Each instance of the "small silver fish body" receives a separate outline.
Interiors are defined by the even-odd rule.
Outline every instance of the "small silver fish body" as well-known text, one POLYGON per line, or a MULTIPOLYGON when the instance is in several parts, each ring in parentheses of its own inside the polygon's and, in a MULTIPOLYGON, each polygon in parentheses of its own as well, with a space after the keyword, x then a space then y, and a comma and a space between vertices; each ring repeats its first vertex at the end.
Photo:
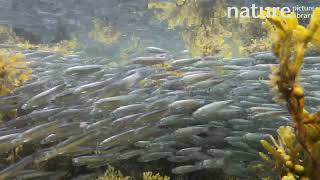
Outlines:
POLYGON ((117 152, 116 154, 100 155, 98 155, 82 156, 72 159, 73 163, 78 166, 85 165, 96 164, 98 163, 102 166, 106 164, 116 160, 118 155, 117 152))
POLYGON ((150 56, 152 57, 141 57, 135 58, 131 60, 132 63, 137 64, 149 65, 149 66, 158 64, 162 64, 169 60, 168 57, 154 56, 150 56))
POLYGON ((185 174, 197 171, 201 169, 199 166, 193 165, 183 165, 185 166, 180 166, 173 169, 172 168, 172 173, 175 174, 185 174))
POLYGON ((132 127, 134 124, 135 126, 135 120, 142 116, 144 114, 142 113, 137 113, 139 114, 134 114, 126 116, 116 119, 117 120, 112 121, 111 126, 115 127, 116 128, 125 127, 123 126, 132 127))
POLYGON ((221 79, 208 79, 210 80, 206 80, 198 82, 189 86, 187 86, 187 89, 193 90, 202 89, 207 89, 205 88, 209 89, 223 82, 225 80, 221 79))
POLYGON ((146 47, 145 50, 150 53, 161 54, 168 53, 168 51, 158 47, 146 47))
POLYGON ((212 78, 215 76, 211 73, 203 72, 202 73, 198 73, 187 75, 181 78, 181 82, 182 80, 183 84, 188 85, 195 84, 193 83, 198 83, 200 81, 206 80, 210 78, 212 78))
POLYGON ((64 88, 66 86, 63 84, 56 86, 37 95, 33 97, 25 103, 22 107, 22 109, 29 109, 37 107, 49 102, 50 99, 56 94, 64 88))
POLYGON ((88 142, 91 140, 95 139, 100 133, 100 132, 91 131, 87 133, 83 133, 79 135, 74 135, 70 137, 66 140, 61 142, 55 146, 52 147, 48 149, 43 150, 38 152, 37 156, 36 156, 34 161, 35 163, 39 163, 50 160, 51 159, 58 156, 69 152, 88 142))
POLYGON ((1 153, 5 153, 7 152, 16 146, 15 143, 12 143, 13 140, 19 136, 19 133, 13 133, 15 134, 11 134, 3 136, 0 137, 0 151, 1 153))
POLYGON ((124 95, 122 96, 118 96, 112 97, 101 99, 94 103, 94 105, 96 108, 103 109, 113 110, 117 108, 128 104, 134 101, 138 98, 138 96, 132 95, 124 95))
POLYGON ((185 116, 184 114, 174 114, 176 115, 171 115, 160 119, 159 123, 157 124, 161 127, 162 126, 176 126, 181 127, 189 125, 191 125, 195 122, 194 118, 185 116))
POLYGON ((146 108, 146 106, 142 104, 130 104, 132 105, 122 106, 120 107, 111 112, 112 115, 116 118, 122 118, 122 117, 134 114, 142 113, 145 112, 146 108))
POLYGON ((112 82, 112 78, 111 78, 109 79, 108 79, 104 81, 95 82, 79 86, 80 87, 75 88, 73 92, 76 94, 78 94, 88 92, 93 92, 102 88, 106 86, 110 83, 112 82))
POLYGON ((178 114, 189 113, 193 113, 193 112, 204 104, 204 102, 203 100, 189 99, 185 99, 187 100, 182 100, 176 101, 169 105, 169 111, 172 113, 178 114))
POLYGON ((176 130, 174 133, 177 137, 189 136, 196 135, 208 132, 209 130, 209 128, 207 127, 195 126, 191 126, 189 127, 181 128, 176 130))
POLYGON ((140 162, 148 162, 158 160, 164 158, 166 158, 174 155, 173 154, 172 152, 150 152, 152 153, 148 153, 143 155, 139 157, 137 161, 140 162))
POLYGON ((141 155, 145 153, 145 150, 141 149, 136 149, 138 150, 129 150, 125 152, 122 152, 119 157, 120 160, 127 160, 137 156, 141 155))
POLYGON ((193 117, 197 119, 203 119, 214 118, 216 116, 216 112, 217 112, 222 109, 226 107, 232 103, 234 101, 230 100, 226 100, 228 101, 222 101, 214 102, 210 104, 208 104, 199 108, 193 113, 193 117))
POLYGON ((189 156, 170 156, 172 157, 168 157, 167 160, 171 162, 177 163, 181 163, 191 161, 193 158, 189 156))
POLYGON ((192 147, 188 148, 182 149, 176 152, 177 155, 181 155, 188 156, 188 155, 197 153, 201 151, 202 149, 202 147, 192 147))
POLYGON ((201 169, 219 169, 223 168, 223 167, 225 163, 225 159, 223 158, 215 158, 213 159, 207 159, 202 161, 198 163, 198 165, 200 168, 201 169))
POLYGON ((104 67, 101 65, 85 65, 81 66, 77 66, 69 68, 64 71, 64 74, 69 75, 86 74, 94 73, 95 72, 99 71, 104 67))
POLYGON ((22 100, 22 97, 20 96, 14 95, 16 96, 6 96, 0 97, 0 112, 5 112, 13 109, 17 109, 19 105, 22 100))
POLYGON ((19 143, 26 143, 43 137, 56 131, 59 127, 60 122, 58 121, 53 121, 55 122, 51 122, 39 125, 28 130, 18 135, 17 138, 12 141, 14 144, 19 143))
POLYGON ((182 59, 174 60, 172 63, 173 66, 176 66, 181 67, 195 63, 200 60, 202 59, 200 58, 189 58, 187 59, 182 59))
POLYGON ((0 171, 0 179, 7 180, 13 179, 14 178, 16 173, 32 163, 34 159, 34 155, 30 155, 25 157, 16 163, 11 165, 0 171))

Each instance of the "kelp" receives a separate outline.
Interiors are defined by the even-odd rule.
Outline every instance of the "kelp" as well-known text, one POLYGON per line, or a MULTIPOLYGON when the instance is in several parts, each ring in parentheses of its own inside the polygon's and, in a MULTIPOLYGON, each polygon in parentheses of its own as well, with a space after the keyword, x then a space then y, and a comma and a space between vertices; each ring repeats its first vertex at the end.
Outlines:
POLYGON ((155 174, 151 172, 144 172, 143 175, 143 180, 169 180, 171 179, 167 176, 161 176, 159 173, 155 174))
POLYGON ((101 176, 96 179, 99 180, 128 180, 131 178, 128 176, 124 176, 120 171, 116 170, 115 169, 115 168, 111 166, 105 171, 104 175, 101 176))
POLYGON ((225 44, 224 38, 230 37, 231 33, 225 29, 224 29, 219 20, 219 18, 214 18, 219 16, 219 8, 214 6, 213 4, 209 4, 206 10, 204 10, 200 3, 194 0, 177 0, 174 2, 159 2, 153 1, 149 2, 148 7, 150 9, 155 9, 160 11, 154 14, 157 19, 166 21, 169 29, 179 29, 179 32, 183 40, 187 45, 189 50, 193 56, 210 55, 221 53, 226 49, 225 44))
POLYGON ((25 41, 25 40, 17 42, 16 45, 19 49, 26 50, 26 49, 51 51, 54 52, 65 54, 72 54, 77 47, 78 46, 78 42, 76 38, 73 38, 69 40, 63 40, 59 42, 55 43, 43 44, 33 44, 28 41, 25 41))
POLYGON ((0 42, 1 44, 8 43, 13 44, 19 41, 20 38, 16 36, 16 35, 13 31, 9 26, 1 25, 0 26, 0 42))
POLYGON ((264 51, 270 48, 269 43, 262 35, 263 33, 260 27, 257 27, 257 21, 244 18, 230 18, 226 17, 226 13, 224 10, 226 5, 224 0, 210 1, 183 0, 167 1, 159 1, 154 0, 149 1, 148 8, 155 11, 155 16, 158 20, 167 22, 168 29, 176 30, 180 35, 186 46, 193 56, 203 56, 220 54, 226 57, 235 57, 258 51, 264 51))
POLYGON ((74 37, 69 39, 58 41, 60 42, 46 44, 42 43, 37 44, 31 43, 27 40, 22 37, 17 36, 11 27, 2 25, 0 27, 0 41, 1 47, 2 49, 11 50, 19 50, 17 51, 24 50, 43 50, 56 52, 64 54, 71 54, 77 48, 78 44, 78 40, 74 37))
POLYGON ((310 113, 305 110, 305 105, 304 90, 298 81, 298 77, 303 63, 305 51, 310 43, 317 46, 320 46, 320 8, 316 8, 313 13, 312 17, 308 26, 306 27, 299 25, 298 19, 294 13, 288 14, 283 14, 279 11, 276 12, 276 16, 268 16, 266 12, 261 16, 265 20, 263 24, 268 30, 272 41, 272 50, 280 65, 272 67, 272 73, 270 76, 272 89, 276 94, 275 100, 279 102, 285 102, 292 119, 293 129, 289 127, 281 127, 278 131, 278 142, 272 138, 273 146, 263 139, 261 143, 272 157, 272 159, 265 154, 261 154, 265 160, 273 164, 274 168, 278 170, 282 179, 318 179, 320 170, 320 112, 310 113))
POLYGON ((278 138, 277 140, 270 136, 271 145, 267 140, 261 140, 262 146, 268 151, 269 155, 267 155, 262 152, 259 153, 260 157, 269 164, 273 165, 276 171, 281 174, 282 177, 291 177, 294 175, 302 175, 305 170, 304 166, 306 165, 300 160, 304 158, 301 144, 297 140, 293 128, 289 126, 284 126, 286 127, 281 127, 277 130, 278 134, 278 138), (270 155, 274 158, 272 159, 268 156, 270 155))
MULTIPOLYGON (((135 180, 135 178, 129 176, 125 176, 119 171, 114 168, 115 167, 109 166, 105 173, 101 176, 96 179, 99 180, 135 180)), ((170 177, 166 176, 162 176, 158 173, 154 174, 156 173, 148 172, 144 172, 142 175, 143 180, 170 180, 170 177)))
MULTIPOLYGON (((32 77, 30 76, 33 71, 29 68, 27 63, 23 55, 18 53, 11 53, 7 51, 1 49, 0 54, 0 96, 6 96, 12 93, 13 90, 22 85, 28 80, 32 77)), ((13 109, 7 112, 0 112, 0 121, 4 120, 5 119, 11 119, 15 117, 17 112, 17 109, 13 109)))
POLYGON ((30 79, 30 75, 32 71, 28 66, 27 62, 25 60, 23 55, 18 53, 16 54, 12 54, 6 51, 1 51, 0 54, 0 96, 4 96, 9 94, 16 88, 20 86, 26 81, 30 79))
POLYGON ((89 33, 89 37, 98 42, 105 44, 110 44, 118 41, 119 37, 120 39, 121 32, 117 29, 115 25, 114 25, 110 22, 106 20, 98 19, 94 19, 93 22, 93 28, 89 33))

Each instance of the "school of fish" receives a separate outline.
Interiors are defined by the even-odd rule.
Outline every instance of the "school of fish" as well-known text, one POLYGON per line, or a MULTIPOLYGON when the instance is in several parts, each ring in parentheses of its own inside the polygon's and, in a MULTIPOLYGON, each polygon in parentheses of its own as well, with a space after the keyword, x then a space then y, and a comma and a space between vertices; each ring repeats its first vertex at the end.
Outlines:
MULTIPOLYGON (((276 129, 282 125, 289 125, 291 122, 285 106, 279 105, 272 100, 273 96, 268 83, 271 64, 277 64, 274 56, 268 52, 255 53, 247 57, 234 59, 224 59, 218 56, 213 56, 198 58, 189 58, 185 55, 173 55, 166 50, 154 47, 148 47, 123 65, 118 65, 106 58, 87 58, 80 53, 73 55, 62 55, 48 51, 30 50, 23 52, 33 70, 32 79, 22 86, 16 89, 12 95, 0 98, 0 112, 5 112, 9 109, 18 109, 18 117, 0 125, 0 179, 73 179, 92 179, 96 170, 107 167, 108 164, 119 163, 125 164, 129 160, 141 164, 160 160, 169 162, 175 165, 171 172, 175 174, 184 174, 204 170, 220 170, 225 174, 244 179, 253 176, 252 166, 260 162, 258 152, 262 150, 260 140, 276 133, 276 129), (14 151, 19 151, 15 161, 10 163, 5 158, 14 151), (87 169, 74 176, 67 167, 87 169)), ((319 76, 320 57, 307 57, 301 75, 307 94, 307 104, 315 108, 320 101, 319 76)))

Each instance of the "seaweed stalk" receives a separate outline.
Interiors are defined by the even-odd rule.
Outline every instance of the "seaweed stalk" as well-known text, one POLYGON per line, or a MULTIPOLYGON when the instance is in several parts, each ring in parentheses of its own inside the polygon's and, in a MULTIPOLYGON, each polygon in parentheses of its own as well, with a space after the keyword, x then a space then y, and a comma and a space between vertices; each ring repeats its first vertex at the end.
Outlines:
POLYGON ((262 16, 265 20, 264 25, 268 30, 272 40, 272 50, 279 63, 279 67, 273 67, 271 76, 270 76, 272 87, 277 94, 276 100, 281 101, 286 103, 289 112, 292 118, 294 130, 294 134, 290 134, 288 130, 281 132, 285 128, 280 128, 278 132, 281 145, 274 148, 265 141, 262 141, 262 145, 277 161, 284 156, 279 155, 284 150, 280 148, 284 145, 289 152, 289 158, 282 160, 281 173, 282 179, 290 178, 293 179, 297 178, 302 179, 318 179, 317 175, 320 170, 320 112, 310 113, 305 110, 304 89, 297 80, 303 63, 305 50, 310 42, 314 45, 319 45, 320 41, 320 8, 316 8, 313 13, 312 17, 308 26, 306 27, 299 25, 297 17, 294 13, 288 14, 283 14, 279 11, 276 12, 276 16, 267 16, 266 13, 262 16), (297 164, 300 160, 296 158, 301 148, 294 148, 290 142, 282 140, 284 136, 295 137, 301 146, 305 155, 302 160, 306 169, 301 164, 292 166, 292 162, 287 160, 294 158, 297 164))

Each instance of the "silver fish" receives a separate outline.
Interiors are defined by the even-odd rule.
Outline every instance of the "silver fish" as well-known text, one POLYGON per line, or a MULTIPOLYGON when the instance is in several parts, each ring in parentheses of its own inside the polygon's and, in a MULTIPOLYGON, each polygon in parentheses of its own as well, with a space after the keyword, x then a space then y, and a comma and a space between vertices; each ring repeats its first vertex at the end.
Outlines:
POLYGON ((115 154, 99 155, 85 156, 81 156, 73 159, 73 162, 74 164, 79 166, 84 165, 95 164, 99 163, 102 166, 113 161, 117 159, 118 155, 117 153, 115 154))
POLYGON ((213 156, 214 157, 220 158, 224 158, 230 156, 231 156, 232 152, 228 150, 218 149, 211 149, 207 150, 207 153, 213 156))
POLYGON ((140 162, 148 162, 158 160, 160 159, 169 157, 173 155, 173 153, 171 152, 150 152, 152 153, 148 153, 143 155, 139 157, 137 161, 140 162))
POLYGON ((101 70, 104 67, 101 65, 85 65, 81 66, 77 66, 69 68, 64 71, 64 74, 68 75, 81 74, 88 74, 96 72, 101 70))
POLYGON ((268 134, 258 133, 246 133, 243 137, 243 139, 249 142, 253 142, 258 143, 260 142, 260 140, 264 139, 269 136, 268 134))
POLYGON ((225 159, 223 158, 216 158, 212 159, 208 159, 201 161, 203 162, 198 163, 198 165, 200 168, 201 169, 218 169, 223 168, 223 167, 225 163, 225 159))
POLYGON ((191 126, 189 127, 181 128, 176 130, 174 133, 175 135, 179 137, 188 136, 196 135, 208 132, 209 130, 209 128, 207 127, 195 126, 191 126))
POLYGON ((15 177, 15 173, 16 173, 32 163, 34 159, 34 155, 30 155, 25 157, 18 162, 9 166, 4 169, 0 171, 0 179, 6 180, 7 179, 11 179, 15 177))
POLYGON ((129 104, 131 102, 132 102, 138 98, 137 96, 133 95, 125 95, 121 96, 118 96, 112 97, 101 99, 94 103, 95 107, 101 109, 106 109, 113 110, 119 107, 129 104))
POLYGON ((199 73, 188 75, 185 76, 181 78, 181 80, 184 84, 189 85, 196 83, 198 83, 200 81, 206 80, 215 76, 211 73, 204 72, 206 73, 199 73))
POLYGON ((160 54, 169 52, 165 50, 157 47, 147 47, 145 48, 147 52, 152 53, 160 54))
POLYGON ((184 66, 189 65, 195 63, 196 63, 196 62, 201 60, 201 58, 190 58, 186 59, 182 59, 174 60, 172 63, 173 66, 184 66))
POLYGON ((195 165, 183 165, 185 166, 180 166, 172 169, 172 173, 175 174, 184 174, 200 170, 200 167, 195 165))
POLYGON ((197 89, 210 88, 214 86, 223 82, 225 80, 221 79, 211 79, 207 80, 201 81, 189 86, 187 86, 187 89, 193 90, 197 89))
POLYGON ((318 57, 305 57, 304 60, 305 63, 310 64, 319 64, 320 62, 320 58, 318 57))
POLYGON ((100 132, 89 132, 88 134, 86 133, 79 135, 72 136, 68 139, 64 141, 49 149, 38 152, 37 156, 36 156, 34 161, 35 163, 39 163, 45 161, 46 161, 55 157, 73 150, 79 146, 97 137, 100 132))
POLYGON ((43 138, 43 137, 56 131, 59 127, 60 122, 58 121, 53 121, 55 122, 51 122, 39 125, 28 130, 18 135, 17 138, 12 141, 14 144, 19 143, 24 143, 29 142, 36 139, 43 138))
POLYGON ((13 143, 11 143, 14 139, 18 137, 19 134, 17 133, 13 133, 15 134, 11 134, 3 136, 0 137, 0 152, 3 153, 7 152, 14 147, 15 147, 15 144, 13 143))
POLYGON ((117 127, 123 127, 125 126, 130 127, 135 124, 135 120, 139 117, 140 117, 144 114, 143 113, 139 113, 137 114, 130 115, 123 117, 122 117, 113 121, 111 124, 112 126, 117 127))
POLYGON ((181 114, 176 114, 178 115, 172 115, 167 117, 161 118, 159 122, 159 126, 181 126, 179 125, 184 126, 190 124, 192 124, 192 122, 195 122, 193 118, 187 117, 185 115, 181 114))
POLYGON ((99 129, 106 127, 106 126, 111 124, 112 120, 111 118, 107 118, 96 122, 89 125, 88 126, 87 128, 88 130, 99 129))
POLYGON ((188 156, 171 156, 167 158, 168 161, 176 163, 186 162, 192 160, 192 157, 188 156))
POLYGON ((184 113, 191 113, 200 107, 204 104, 203 100, 189 99, 185 99, 187 100, 182 100, 176 101, 170 104, 169 107, 169 111, 172 113, 177 113, 175 114, 184 113))
POLYGON ((254 119, 263 119, 271 116, 274 117, 276 116, 277 117, 284 115, 285 115, 289 112, 285 111, 268 111, 270 112, 265 112, 256 114, 253 116, 251 117, 254 119))
POLYGON ((109 147, 122 144, 122 143, 126 143, 130 141, 129 139, 133 137, 137 130, 138 129, 130 129, 130 130, 117 134, 106 139, 102 141, 99 145, 102 146, 109 147))
POLYGON ((138 150, 129 150, 121 153, 119 157, 120 160, 127 160, 137 156, 145 153, 145 151, 141 149, 136 149, 138 150))
POLYGON ((203 106, 198 109, 193 113, 193 117, 195 117, 197 119, 201 119, 214 118, 215 115, 217 111, 221 110, 221 109, 226 107, 232 103, 234 101, 230 100, 226 100, 228 101, 222 101, 214 102, 210 104, 203 106))
POLYGON ((158 122, 161 118, 167 111, 167 109, 162 109, 164 110, 158 110, 147 113, 141 116, 134 121, 137 123, 151 123, 158 122))
POLYGON ((130 104, 132 105, 122 106, 120 107, 111 112, 113 116, 117 118, 121 118, 128 115, 142 113, 144 112, 146 108, 145 105, 141 104, 130 104))
POLYGON ((65 87, 65 85, 63 84, 54 87, 39 94, 33 97, 25 103, 22 107, 22 109, 28 109, 32 108, 37 107, 46 103, 48 103, 51 98, 65 87))
POLYGON ((108 79, 104 81, 95 82, 79 86, 72 91, 76 94, 78 94, 86 92, 92 92, 100 89, 104 87, 110 83, 112 82, 112 78, 108 79))
POLYGON ((22 99, 22 97, 18 96, 3 96, 5 97, 0 97, 0 112, 3 111, 1 112, 9 111, 9 110, 18 108, 19 105, 22 99))
POLYGON ((151 65, 162 64, 169 60, 168 57, 154 56, 152 57, 141 57, 135 58, 130 61, 135 64, 151 65))
POLYGON ((202 149, 202 147, 192 147, 188 148, 182 149, 178 151, 177 150, 177 155, 183 155, 188 156, 188 155, 196 153, 201 151, 202 149))

